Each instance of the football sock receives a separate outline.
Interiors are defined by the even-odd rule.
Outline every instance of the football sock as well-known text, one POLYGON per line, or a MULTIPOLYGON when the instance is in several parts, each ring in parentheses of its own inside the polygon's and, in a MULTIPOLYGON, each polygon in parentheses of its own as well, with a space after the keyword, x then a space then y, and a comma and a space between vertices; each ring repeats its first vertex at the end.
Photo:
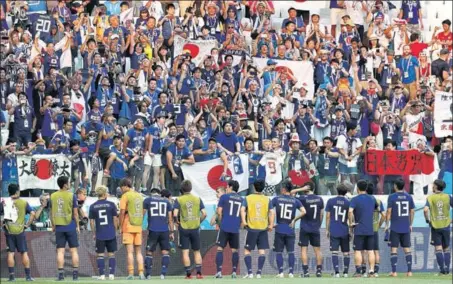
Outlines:
POLYGON ((239 254, 237 251, 232 253, 232 266, 233 272, 236 272, 237 271, 237 267, 239 262, 239 254))
POLYGON ((100 276, 104 275, 105 265, 105 261, 103 256, 98 256, 97 259, 97 263, 99 274, 100 276))
POLYGON ((281 252, 277 252, 279 253, 276 253, 276 260, 277 266, 279 273, 282 273, 283 271, 283 256, 281 252))
POLYGON ((247 255, 244 257, 244 261, 247 268, 248 274, 252 274, 252 266, 251 255, 247 255))
POLYGON ((161 273, 162 275, 166 275, 167 271, 170 261, 170 256, 168 255, 163 255, 162 258, 162 269, 161 273))
POLYGON ((265 255, 260 255, 258 258, 258 269, 257 274, 261 274, 262 270, 263 267, 265 262, 265 257, 266 259, 265 255))
POLYGON ((217 251, 216 256, 216 261, 217 273, 221 272, 222 271, 223 257, 223 251, 217 251))
POLYGON ((396 271, 398 257, 397 253, 391 253, 391 262, 392 272, 395 273, 396 271))
POLYGON ((295 257, 294 252, 288 252, 288 257, 289 273, 292 274, 293 274, 295 263, 295 257))

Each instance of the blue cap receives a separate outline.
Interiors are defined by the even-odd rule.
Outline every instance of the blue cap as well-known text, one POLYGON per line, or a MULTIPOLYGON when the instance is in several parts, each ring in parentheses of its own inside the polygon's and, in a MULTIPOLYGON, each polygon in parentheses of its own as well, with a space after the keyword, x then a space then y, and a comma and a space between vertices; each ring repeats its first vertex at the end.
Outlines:
POLYGON ((156 116, 156 118, 164 117, 167 118, 168 116, 168 115, 166 111, 160 111, 156 116))
POLYGON ((277 65, 277 62, 275 60, 271 59, 270 58, 267 62, 268 67, 270 65, 277 65))

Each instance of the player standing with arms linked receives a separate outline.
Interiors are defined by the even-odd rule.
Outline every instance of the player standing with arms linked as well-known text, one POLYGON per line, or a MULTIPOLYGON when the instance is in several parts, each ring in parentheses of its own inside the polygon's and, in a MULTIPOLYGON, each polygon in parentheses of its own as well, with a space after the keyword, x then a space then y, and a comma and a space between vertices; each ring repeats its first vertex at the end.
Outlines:
POLYGON ((149 231, 146 249, 145 264, 145 277, 150 280, 153 262, 153 254, 156 249, 157 245, 159 245, 162 256, 161 279, 165 279, 170 259, 169 253, 170 247, 170 240, 174 241, 173 226, 172 206, 170 202, 167 198, 161 196, 160 190, 154 187, 151 191, 151 196, 145 199, 143 204, 144 214, 146 210, 148 213, 148 229, 149 231))
POLYGON ((11 220, 5 220, 4 229, 5 227, 5 236, 8 254, 7 255, 7 261, 9 276, 8 282, 15 281, 15 274, 14 270, 15 266, 15 261, 14 257, 16 249, 21 254, 22 262, 25 268, 26 281, 33 281, 35 280, 31 277, 30 262, 27 251, 27 245, 24 230, 30 226, 34 219, 35 213, 26 200, 20 199, 20 192, 18 184, 8 184, 8 192, 13 206, 10 210, 16 210, 17 218, 14 222, 11 220), (30 214, 29 220, 25 224, 25 215, 30 214))
POLYGON ((316 272, 316 277, 322 277, 322 263, 321 244, 320 229, 323 218, 324 204, 323 199, 319 196, 314 194, 314 190, 315 186, 313 182, 306 182, 302 188, 292 190, 291 193, 296 193, 301 191, 307 194, 299 197, 300 200, 307 214, 296 217, 292 222, 292 228, 298 220, 301 218, 299 240, 299 245, 301 248, 301 256, 303 267, 303 273, 300 277, 310 277, 308 263, 308 245, 310 244, 313 248, 316 258, 317 267, 316 272))
POLYGON ((201 271, 202 263, 202 259, 200 251, 201 246, 200 239, 200 224, 207 216, 202 199, 192 194, 191 195, 192 185, 188 179, 181 182, 181 190, 183 195, 177 198, 174 204, 174 217, 179 218, 179 245, 182 250, 182 258, 186 273, 186 279, 192 279, 190 265, 191 265, 189 255, 189 247, 191 247, 193 251, 195 264, 197 275, 197 279, 203 279, 201 271))
POLYGON ((145 280, 143 261, 143 256, 141 251, 142 239, 143 204, 143 199, 140 193, 136 192, 132 187, 132 181, 128 178, 123 178, 119 184, 122 194, 120 201, 120 210, 119 225, 120 235, 122 232, 122 241, 127 250, 127 264, 128 276, 126 280, 134 280, 134 262, 133 253, 135 252, 139 275, 139 280, 145 280))
POLYGON ((69 178, 66 176, 61 176, 56 180, 60 190, 53 193, 50 198, 52 231, 56 233, 57 261, 58 273, 58 277, 57 281, 64 281, 64 258, 66 242, 68 244, 72 258, 73 272, 73 280, 78 281, 78 273, 79 261, 78 248, 79 244, 78 239, 78 232, 80 234, 77 198, 75 194, 70 191, 69 178))
POLYGON ((353 277, 362 277, 361 269, 362 259, 362 252, 366 251, 368 255, 368 260, 370 269, 369 272, 369 277, 374 277, 375 258, 374 247, 374 231, 373 227, 374 221, 374 214, 375 210, 380 208, 377 203, 376 199, 372 196, 367 194, 368 182, 364 180, 358 180, 357 185, 358 195, 351 199, 349 210, 349 219, 350 229, 354 231, 354 244, 356 271, 353 277))
POLYGON ((340 247, 343 254, 343 277, 348 277, 348 274, 350 262, 350 239, 348 221, 348 213, 350 202, 345 196, 348 190, 342 183, 337 188, 338 196, 329 199, 326 205, 326 230, 327 238, 330 239, 330 248, 332 255, 332 262, 334 269, 334 277, 338 278, 340 277, 339 266, 339 261, 340 247))
POLYGON ((99 186, 95 190, 96 195, 98 196, 98 200, 91 205, 89 211, 90 226, 92 231, 93 236, 96 242, 97 264, 98 265, 99 275, 98 280, 105 280, 105 260, 104 256, 105 250, 107 250, 109 261, 109 280, 114 280, 114 277, 116 265, 115 253, 117 250, 117 245, 116 232, 119 223, 118 220, 117 206, 112 202, 107 200, 107 187, 103 186, 99 186))
POLYGON ((288 258, 289 272, 288 277, 293 279, 293 276, 295 261, 294 251, 295 245, 295 234, 294 229, 290 226, 292 221, 296 216, 296 212, 300 211, 301 216, 305 215, 305 210, 300 201, 296 198, 290 195, 290 191, 292 190, 292 185, 290 181, 287 181, 282 184, 281 195, 272 199, 271 206, 273 208, 272 213, 276 215, 276 220, 274 243, 274 250, 276 253, 276 260, 279 271, 278 278, 284 278, 283 269, 283 251, 286 247, 288 258))
POLYGON ((248 195, 245 199, 245 203, 241 210, 242 226, 247 229, 246 240, 244 251, 244 259, 247 269, 247 275, 243 278, 253 278, 251 252, 257 246, 259 255, 258 262, 258 270, 256 276, 257 278, 261 278, 261 272, 265 262, 265 257, 266 249, 269 249, 268 233, 267 231, 271 232, 273 227, 274 222, 273 215, 270 211, 271 205, 269 198, 263 195, 263 191, 265 187, 265 181, 259 180, 254 182, 255 193, 248 195))
POLYGON ((451 195, 442 193, 446 186, 445 181, 438 179, 434 181, 433 188, 433 194, 428 196, 424 211, 426 221, 431 227, 432 240, 433 240, 435 248, 435 253, 439 268, 440 268, 440 275, 448 275, 451 261, 450 240, 451 225, 450 208, 453 207, 453 198, 451 195))
POLYGON ((404 189, 405 183, 403 179, 399 178, 394 183, 394 187, 395 193, 389 195, 387 203, 387 216, 386 214, 387 225, 385 229, 386 233, 390 229, 391 262, 392 270, 389 276, 396 277, 397 275, 396 271, 398 255, 398 247, 401 246, 404 252, 407 265, 407 276, 412 276, 412 265, 411 242, 411 236, 413 220, 414 220, 415 208, 414 202, 412 196, 405 192, 404 189))
POLYGON ((239 183, 234 180, 229 180, 228 185, 226 189, 226 193, 220 196, 217 208, 218 223, 220 228, 218 232, 216 262, 217 269, 216 278, 222 278, 223 251, 228 243, 232 251, 232 278, 236 278, 236 272, 239 260, 239 255, 238 251, 239 247, 239 233, 241 222, 241 215, 240 217, 241 210, 245 203, 241 196, 237 193, 239 189, 239 183))

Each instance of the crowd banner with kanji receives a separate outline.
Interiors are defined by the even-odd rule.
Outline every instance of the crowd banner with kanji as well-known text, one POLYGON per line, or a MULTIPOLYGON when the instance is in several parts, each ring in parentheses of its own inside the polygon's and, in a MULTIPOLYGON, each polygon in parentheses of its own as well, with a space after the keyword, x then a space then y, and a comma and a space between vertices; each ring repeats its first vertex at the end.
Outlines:
POLYGON ((58 190, 57 179, 61 176, 71 176, 71 161, 64 155, 59 154, 57 155, 44 155, 22 156, 17 156, 17 163, 18 177, 21 190, 32 189, 37 189, 58 190))
POLYGON ((449 92, 436 91, 435 96, 435 100, 434 123, 434 130, 436 137, 444 137, 452 135, 453 127, 453 93, 449 92))
POLYGON ((217 40, 188 40, 183 38, 179 36, 175 36, 174 45, 174 51, 173 55, 176 57, 182 54, 189 53, 192 57, 192 61, 197 67, 206 55, 210 55, 212 49, 217 47, 217 40))
POLYGON ((434 157, 425 154, 415 149, 404 151, 374 150, 368 150, 366 153, 365 163, 366 163, 365 169, 368 174, 373 175, 418 175, 422 174, 429 175, 434 171, 434 157))

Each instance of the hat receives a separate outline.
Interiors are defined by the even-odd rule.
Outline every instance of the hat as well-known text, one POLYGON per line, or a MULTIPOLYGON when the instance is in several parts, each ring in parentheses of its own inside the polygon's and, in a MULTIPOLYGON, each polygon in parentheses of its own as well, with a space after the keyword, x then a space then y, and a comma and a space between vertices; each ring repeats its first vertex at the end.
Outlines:
POLYGON ((320 52, 322 54, 330 54, 330 51, 326 49, 321 49, 320 52))
POLYGON ((219 8, 217 4, 211 1, 212 2, 209 2, 206 6, 206 10, 207 10, 212 7, 216 9, 216 12, 220 11, 219 10, 219 8))
POLYGON ((345 25, 353 27, 355 27, 355 25, 351 19, 348 19, 345 23, 345 25))
POLYGON ((335 112, 339 111, 343 111, 344 109, 345 108, 341 105, 337 105, 335 108, 335 112))
POLYGON ((383 20, 384 18, 384 14, 382 12, 378 12, 374 14, 374 20, 378 19, 383 20))
POLYGON ((305 81, 303 84, 302 82, 301 88, 306 89, 304 90, 309 91, 309 88, 307 83, 305 81))
POLYGON ((259 1, 256 6, 258 7, 260 5, 266 6, 265 2, 263 1, 259 1))
POLYGON ((291 6, 288 10, 288 14, 291 10, 297 11, 296 8, 292 7, 291 6))
POLYGON ((271 59, 270 58, 267 62, 268 67, 270 65, 276 65, 277 63, 275 60, 271 59))
POLYGON ((299 138, 299 135, 297 133, 293 133, 292 135, 291 133, 291 138, 289 142, 289 146, 290 145, 295 142, 299 143, 301 142, 299 138))
POLYGON ((116 34, 112 34, 114 35, 111 35, 110 39, 112 40, 116 38, 117 39, 119 39, 119 36, 116 34))
POLYGON ((444 48, 440 50, 440 55, 445 55, 449 54, 449 50, 445 48, 444 48))
POLYGON ((350 18, 348 19, 352 18, 347 14, 346 14, 341 17, 342 19, 346 18, 350 18))
POLYGON ((167 118, 168 116, 167 112, 165 111, 161 111, 154 117, 159 118, 163 117, 167 118))
POLYGON ((255 80, 251 80, 249 83, 249 85, 254 84, 258 85, 258 82, 255 80))
POLYGON ((374 40, 378 40, 379 39, 376 34, 374 34, 374 33, 369 36, 369 41, 374 40))
POLYGON ((138 124, 140 122, 144 123, 144 122, 141 118, 137 118, 134 122, 134 125, 138 124))

